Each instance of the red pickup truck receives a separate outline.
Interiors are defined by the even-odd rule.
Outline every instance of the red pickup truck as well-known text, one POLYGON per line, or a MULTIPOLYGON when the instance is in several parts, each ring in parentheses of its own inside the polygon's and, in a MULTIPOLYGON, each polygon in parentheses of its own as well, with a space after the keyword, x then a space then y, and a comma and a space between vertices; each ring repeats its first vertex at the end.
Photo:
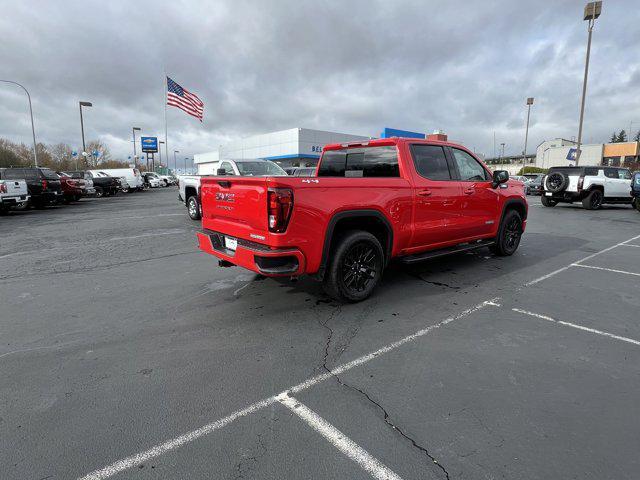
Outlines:
POLYGON ((522 183, 510 179, 506 171, 491 172, 475 155, 463 146, 449 142, 406 138, 390 138, 325 146, 314 177, 287 177, 271 176, 255 177, 223 176, 203 177, 201 182, 202 232, 197 233, 200 249, 217 257, 221 266, 237 265, 267 276, 297 276, 309 274, 322 281, 328 294, 341 301, 355 302, 367 298, 381 278, 384 267, 393 259, 412 263, 451 253, 486 247, 498 255, 511 255, 516 251, 526 224, 528 207, 522 183))

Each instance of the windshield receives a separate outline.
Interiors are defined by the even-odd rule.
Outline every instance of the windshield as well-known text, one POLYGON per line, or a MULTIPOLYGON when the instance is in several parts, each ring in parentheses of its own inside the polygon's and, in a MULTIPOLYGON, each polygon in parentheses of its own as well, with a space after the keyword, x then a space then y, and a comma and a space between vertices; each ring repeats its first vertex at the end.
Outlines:
POLYGON ((255 176, 266 175, 285 176, 287 175, 285 171, 275 163, 268 161, 250 161, 248 162, 236 162, 238 170, 242 176, 255 176))

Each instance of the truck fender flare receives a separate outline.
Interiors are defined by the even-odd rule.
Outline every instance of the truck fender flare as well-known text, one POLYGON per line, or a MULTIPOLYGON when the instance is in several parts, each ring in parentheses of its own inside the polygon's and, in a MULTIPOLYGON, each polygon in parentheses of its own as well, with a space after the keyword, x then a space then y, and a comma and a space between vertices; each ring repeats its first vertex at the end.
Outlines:
POLYGON ((498 227, 500 226, 505 215, 507 210, 512 208, 515 206, 520 207, 524 211, 524 215, 522 219, 523 221, 527 219, 528 213, 528 209, 527 205, 524 200, 517 198, 511 198, 506 200, 503 206, 499 224, 498 227))
POLYGON ((387 231, 387 244, 383 246, 385 254, 385 264, 388 263, 391 257, 393 242, 393 230, 390 223, 384 214, 377 210, 373 209, 356 209, 337 212, 331 218, 328 223, 324 240, 321 263, 318 271, 315 276, 319 279, 323 279, 326 268, 330 251, 331 244, 336 224, 342 220, 350 218, 373 217, 381 221, 387 231))

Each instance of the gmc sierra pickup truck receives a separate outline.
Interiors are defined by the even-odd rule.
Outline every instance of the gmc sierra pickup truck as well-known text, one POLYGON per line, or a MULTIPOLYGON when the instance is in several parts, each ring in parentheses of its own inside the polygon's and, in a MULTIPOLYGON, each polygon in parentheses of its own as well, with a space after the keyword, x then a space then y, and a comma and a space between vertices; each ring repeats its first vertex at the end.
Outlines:
POLYGON ((488 247, 497 255, 508 256, 516 252, 526 225, 528 207, 522 183, 510 180, 507 171, 491 172, 475 155, 463 146, 449 142, 403 138, 387 138, 354 143, 325 145, 315 177, 257 177, 217 176, 201 178, 202 231, 197 234, 200 249, 217 257, 221 266, 240 266, 266 276, 297 276, 308 274, 323 282, 328 294, 339 301, 354 302, 367 298, 380 280, 385 267, 393 258, 409 264, 447 254, 488 247))

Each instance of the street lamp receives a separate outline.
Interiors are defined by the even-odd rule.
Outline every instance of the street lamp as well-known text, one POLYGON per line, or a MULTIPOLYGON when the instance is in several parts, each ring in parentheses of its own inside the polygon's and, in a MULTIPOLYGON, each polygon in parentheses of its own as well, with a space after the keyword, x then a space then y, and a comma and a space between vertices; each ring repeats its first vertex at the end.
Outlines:
POLYGON ((185 176, 187 172, 186 171, 186 163, 188 159, 188 157, 185 157, 184 160, 184 166, 185 176))
POLYGON ((142 129, 139 127, 132 127, 133 143, 133 153, 134 165, 136 165, 136 155, 137 157, 136 150, 136 142, 135 133, 136 131, 140 131, 142 129))
POLYGON ((177 151, 179 150, 174 150, 174 166, 177 171, 177 163, 176 154, 181 152, 177 151))
POLYGON ((8 83, 16 85, 22 88, 25 92, 27 94, 29 106, 31 121, 33 139, 34 151, 34 156, 35 166, 38 167, 37 154, 37 146, 35 134, 34 122, 33 118, 31 98, 29 92, 24 86, 17 82, 9 80, 0 80, 0 82, 8 83))
POLYGON ((500 144, 501 146, 500 163, 504 162, 504 151, 505 143, 502 143, 500 144))
MULTIPOLYGON (((159 156, 159 161, 161 168, 162 166, 162 155, 161 153, 162 149, 161 145, 165 143, 164 141, 159 141, 160 146, 159 146, 158 150, 159 156)), ((167 174, 168 172, 168 161, 169 159, 167 157, 167 174)))
POLYGON ((84 154, 86 153, 85 137, 84 134, 83 118, 82 111, 82 107, 92 107, 92 103, 90 102, 84 101, 80 101, 79 104, 80 115, 81 125, 82 140, 83 150, 83 156, 88 156, 84 154))
POLYGON ((527 108, 528 106, 527 117, 526 128, 525 139, 523 155, 523 173, 524 175, 524 170, 526 163, 526 156, 528 137, 529 122, 530 116, 530 109, 534 102, 534 98, 532 97, 528 97, 526 102, 527 108))
POLYGON ((588 73, 592 35, 592 31, 594 26, 595 20, 600 16, 602 7, 602 1, 588 2, 584 9, 583 21, 588 21, 588 39, 584 74, 583 83, 581 105, 578 136, 576 152, 575 165, 577 166, 579 162, 581 151, 581 147, 583 124, 584 111, 588 73))

